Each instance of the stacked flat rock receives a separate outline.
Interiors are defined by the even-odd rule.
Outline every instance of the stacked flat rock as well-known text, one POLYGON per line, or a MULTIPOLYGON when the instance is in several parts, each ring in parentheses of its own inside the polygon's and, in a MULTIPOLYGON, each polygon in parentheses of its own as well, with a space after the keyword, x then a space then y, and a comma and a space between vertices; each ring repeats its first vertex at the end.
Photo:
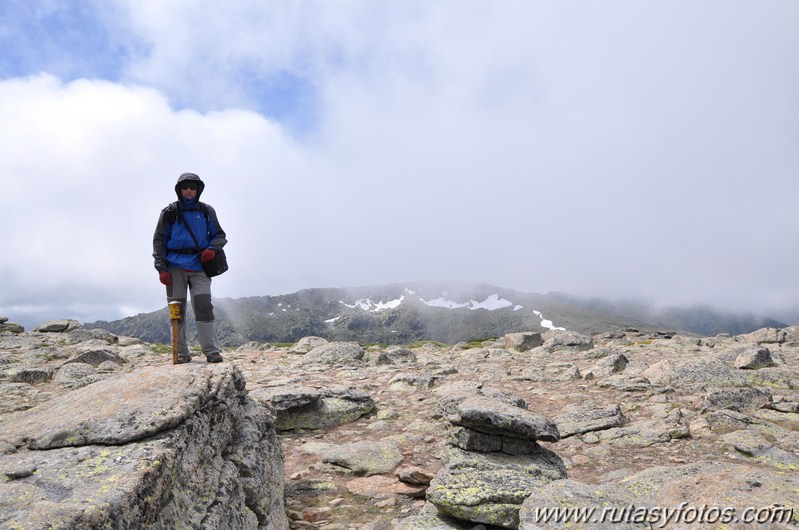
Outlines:
POLYGON ((427 493, 428 502, 435 506, 440 514, 467 521, 509 528, 518 528, 520 507, 526 498, 546 483, 566 477, 565 467, 561 459, 552 452, 539 445, 538 441, 557 442, 560 438, 557 427, 551 420, 527 410, 524 400, 505 393, 481 390, 476 393, 450 395, 443 398, 438 405, 442 415, 449 423, 450 446, 445 457, 445 466, 432 481, 427 493))
POLYGON ((366 393, 353 387, 346 387, 339 385, 321 389, 292 384, 278 386, 255 390, 249 394, 253 399, 268 404, 276 410, 277 416, 275 427, 278 431, 288 431, 300 429, 320 429, 352 422, 376 408, 373 399, 366 393))
POLYGON ((0 316, 0 333, 4 332, 15 333, 20 333, 24 332, 24 328, 16 323, 9 322, 7 317, 0 316))

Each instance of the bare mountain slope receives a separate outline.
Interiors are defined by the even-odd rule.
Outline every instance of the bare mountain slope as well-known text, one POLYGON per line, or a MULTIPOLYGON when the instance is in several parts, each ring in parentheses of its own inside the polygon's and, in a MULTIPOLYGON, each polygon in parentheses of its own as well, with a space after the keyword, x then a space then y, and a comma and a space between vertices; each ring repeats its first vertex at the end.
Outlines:
MULTIPOLYGON (((305 336, 320 336, 330 340, 355 340, 366 343, 405 344, 420 340, 431 340, 451 344, 459 342, 498 336, 517 331, 545 331, 556 327, 590 335, 628 327, 679 331, 708 335, 725 332, 734 334, 747 332, 763 327, 784 327, 782 323, 769 319, 750 316, 721 314, 710 309, 674 310, 669 313, 657 313, 642 304, 617 304, 606 301, 581 299, 557 293, 544 294, 526 293, 484 284, 455 284, 409 283, 351 288, 315 288, 277 296, 262 296, 215 300, 220 341, 227 346, 236 346, 251 341, 275 343, 294 342, 305 336)), ((110 322, 102 321, 86 324, 86 328, 102 328, 117 334, 136 337, 149 342, 169 342, 169 318, 165 309, 110 322)), ((189 333, 193 334, 193 318, 189 318, 189 333)))

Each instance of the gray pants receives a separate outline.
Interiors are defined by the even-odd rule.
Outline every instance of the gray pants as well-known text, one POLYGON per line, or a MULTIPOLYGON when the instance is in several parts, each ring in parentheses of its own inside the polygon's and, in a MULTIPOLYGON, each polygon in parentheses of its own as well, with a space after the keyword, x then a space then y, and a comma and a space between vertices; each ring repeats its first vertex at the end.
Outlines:
POLYGON ((185 328, 185 319, 187 294, 190 290, 192 306, 195 316, 198 338, 203 354, 207 356, 211 354, 220 352, 220 347, 217 341, 211 295, 211 279, 202 271, 187 271, 176 268, 168 268, 172 278, 172 284, 166 287, 168 302, 177 301, 181 303, 181 317, 178 323, 178 355, 183 358, 191 357, 187 346, 185 328))

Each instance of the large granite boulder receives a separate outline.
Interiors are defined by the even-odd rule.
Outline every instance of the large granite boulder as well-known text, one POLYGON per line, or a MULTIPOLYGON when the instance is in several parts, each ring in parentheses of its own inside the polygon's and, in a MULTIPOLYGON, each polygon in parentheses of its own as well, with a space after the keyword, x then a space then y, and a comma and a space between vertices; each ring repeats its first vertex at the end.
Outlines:
POLYGON ((246 396, 242 374, 231 366, 184 365, 179 368, 164 366, 143 368, 71 391, 43 405, 4 417, 0 429, 0 477, 0 511, 8 528, 146 528, 287 529, 288 525, 283 506, 283 454, 274 432, 274 411, 246 396))
POLYGON ((505 335, 503 344, 505 349, 512 350, 520 352, 524 352, 543 345, 543 341, 541 333, 535 332, 521 332, 519 333, 509 333, 505 335))
POLYGON ((54 333, 62 333, 71 332, 81 327, 78 321, 70 319, 62 319, 58 320, 53 320, 44 322, 39 325, 33 330, 37 332, 54 333))

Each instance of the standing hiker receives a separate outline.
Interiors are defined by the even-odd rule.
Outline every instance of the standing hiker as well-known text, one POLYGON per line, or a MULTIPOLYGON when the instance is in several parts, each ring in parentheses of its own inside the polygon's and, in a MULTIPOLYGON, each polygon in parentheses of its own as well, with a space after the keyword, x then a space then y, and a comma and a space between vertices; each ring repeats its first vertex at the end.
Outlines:
POLYGON ((168 302, 181 302, 180 318, 178 322, 178 363, 186 363, 192 360, 186 342, 185 319, 187 292, 191 292, 191 301, 195 316, 198 338, 202 351, 209 363, 223 362, 216 334, 211 293, 211 278, 205 274, 202 263, 213 260, 217 253, 227 242, 225 233, 219 224, 215 210, 209 205, 199 201, 205 185, 195 173, 183 173, 178 179, 175 189, 178 201, 169 205, 161 211, 153 239, 153 249, 154 265, 159 274, 160 283, 165 284, 168 302))

